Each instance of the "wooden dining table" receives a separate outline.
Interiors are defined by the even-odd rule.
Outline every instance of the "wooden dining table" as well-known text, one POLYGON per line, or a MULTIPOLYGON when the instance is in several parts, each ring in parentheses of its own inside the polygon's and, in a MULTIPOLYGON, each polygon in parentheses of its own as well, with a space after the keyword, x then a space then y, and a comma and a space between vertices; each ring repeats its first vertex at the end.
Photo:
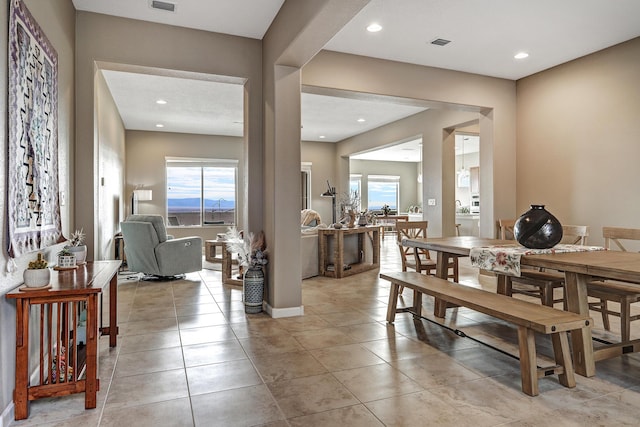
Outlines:
MULTIPOLYGON (((588 315, 589 311, 587 292, 588 281, 599 278, 617 280, 637 285, 640 291, 640 253, 615 251, 592 251, 590 252, 581 252, 523 255, 520 260, 521 265, 563 271, 565 275, 565 291, 568 311, 588 315)), ((426 249, 437 253, 437 261, 436 276, 447 279, 447 266, 452 257, 468 256, 472 248, 502 245, 515 245, 514 241, 467 236, 422 239, 404 239, 402 245, 426 249)), ((586 377, 595 376, 595 362, 629 353, 640 351, 640 340, 604 345, 594 349, 592 342, 591 328, 584 328, 571 334, 575 372, 586 377)), ((435 315, 444 318, 447 304, 436 300, 435 315)), ((506 276, 498 273, 498 293, 505 293, 506 276)))

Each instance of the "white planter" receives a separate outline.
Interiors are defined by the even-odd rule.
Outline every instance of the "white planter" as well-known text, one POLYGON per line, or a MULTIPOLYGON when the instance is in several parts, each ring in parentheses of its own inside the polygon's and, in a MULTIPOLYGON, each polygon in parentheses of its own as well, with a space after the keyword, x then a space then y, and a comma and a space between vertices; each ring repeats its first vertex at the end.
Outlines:
POLYGON ((76 263, 76 259, 75 255, 58 255, 57 259, 58 259, 57 267, 62 268, 70 268, 75 267, 76 263))
POLYGON ((87 248, 85 244, 80 246, 69 246, 67 249, 75 255, 76 259, 76 264, 84 264, 86 261, 87 252, 87 248))
POLYGON ((44 287, 50 283, 50 271, 47 267, 43 269, 26 269, 23 274, 24 284, 28 287, 44 287))

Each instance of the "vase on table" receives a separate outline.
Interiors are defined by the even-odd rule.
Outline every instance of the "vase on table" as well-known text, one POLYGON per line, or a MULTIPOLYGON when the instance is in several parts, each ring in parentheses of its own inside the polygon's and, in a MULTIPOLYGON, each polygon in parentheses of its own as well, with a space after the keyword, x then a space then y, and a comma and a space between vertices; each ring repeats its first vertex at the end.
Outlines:
POLYGON ((248 313, 252 314, 261 312, 262 308, 264 289, 264 273, 261 267, 250 267, 244 272, 243 287, 243 297, 245 308, 245 313, 248 313))
POLYGON ((528 248, 535 249, 547 249, 553 247, 561 241, 563 234, 562 226, 557 218, 545 209, 544 205, 531 205, 531 208, 517 219, 515 223, 513 232, 516 239, 520 244, 528 248))
POLYGON ((349 217, 348 228, 354 228, 355 226, 355 221, 356 215, 355 211, 351 210, 348 213, 349 217))
POLYGON ((86 263, 87 249, 86 245, 81 245, 77 246, 69 246, 68 249, 71 253, 75 255, 76 259, 76 264, 78 265, 82 265, 86 263))

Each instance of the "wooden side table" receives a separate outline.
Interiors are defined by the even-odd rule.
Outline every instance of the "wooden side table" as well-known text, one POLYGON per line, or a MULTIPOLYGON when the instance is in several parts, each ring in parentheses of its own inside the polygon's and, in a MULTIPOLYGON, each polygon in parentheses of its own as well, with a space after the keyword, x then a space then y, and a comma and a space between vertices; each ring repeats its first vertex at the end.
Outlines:
POLYGON ((6 299, 16 299, 16 371, 14 398, 16 420, 27 419, 29 410, 28 405, 30 400, 85 392, 85 409, 95 408, 99 381, 97 377, 98 353, 98 336, 109 335, 109 345, 114 348, 117 343, 117 273, 121 264, 120 260, 88 262, 76 269, 52 271, 50 286, 43 288, 28 288, 20 287, 7 294, 6 299), (39 335, 30 341, 39 343, 39 350, 33 354, 39 354, 39 383, 31 386, 29 379, 32 370, 29 363, 30 321, 33 317, 39 320, 34 326, 39 335), (99 295, 107 288, 109 293, 109 327, 99 327, 98 318, 100 311, 99 295), (86 310, 85 345, 77 343, 80 318, 86 310), (31 307, 40 308, 32 313, 31 307))
POLYGON ((318 229, 319 259, 319 271, 321 275, 337 278, 341 278, 369 270, 379 268, 380 264, 380 226, 360 226, 352 228, 346 228, 336 229, 332 228, 318 229), (349 235, 357 235, 358 241, 358 252, 362 254, 360 262, 349 265, 347 270, 344 267, 344 238, 349 235), (371 238, 372 248, 372 262, 367 262, 365 238, 371 238), (329 253, 329 239, 335 239, 335 243, 333 253, 329 253))
POLYGON ((205 240, 205 260, 209 262, 222 264, 225 251, 226 253, 226 246, 223 241, 213 240, 205 240), (222 251, 221 255, 217 257, 217 250, 219 246, 222 251))

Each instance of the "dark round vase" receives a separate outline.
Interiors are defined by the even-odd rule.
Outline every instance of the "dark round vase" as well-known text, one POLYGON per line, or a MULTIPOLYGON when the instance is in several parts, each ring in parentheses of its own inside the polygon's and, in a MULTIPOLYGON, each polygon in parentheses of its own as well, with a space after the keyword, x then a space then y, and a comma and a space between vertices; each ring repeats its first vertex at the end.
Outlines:
POLYGON ((522 245, 528 248, 535 249, 547 249, 553 247, 561 241, 563 234, 562 226, 555 216, 546 210, 543 205, 531 205, 530 209, 519 217, 514 226, 514 235, 517 241, 522 245))

